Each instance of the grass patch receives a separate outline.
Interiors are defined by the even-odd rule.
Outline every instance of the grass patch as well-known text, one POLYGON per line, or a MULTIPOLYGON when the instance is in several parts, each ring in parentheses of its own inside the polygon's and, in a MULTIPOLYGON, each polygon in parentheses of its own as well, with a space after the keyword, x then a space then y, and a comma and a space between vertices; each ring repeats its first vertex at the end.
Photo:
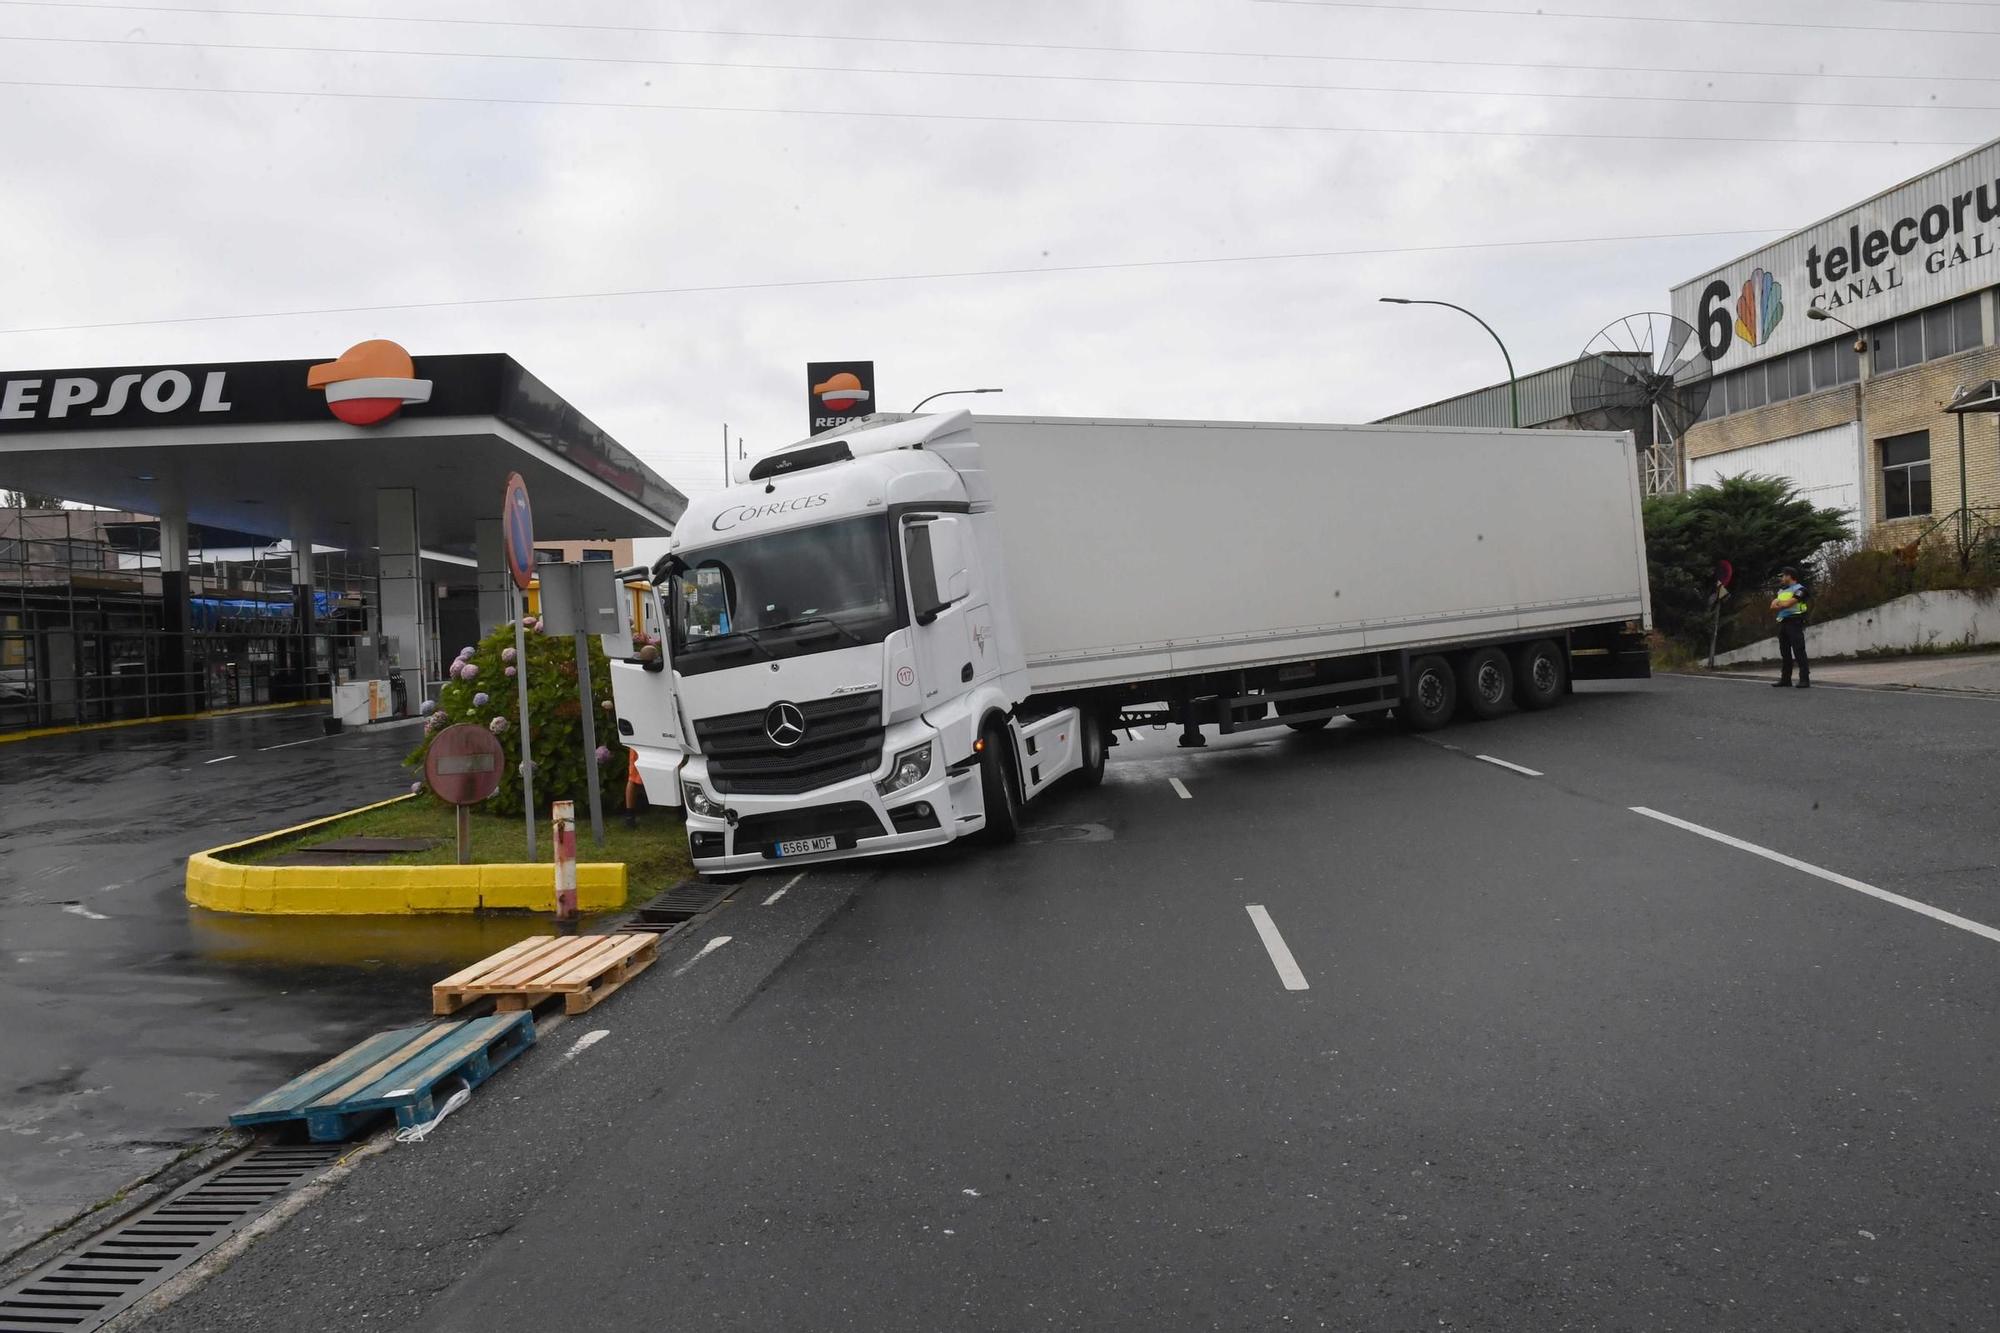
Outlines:
MULTIPOLYGON (((260 864, 334 840, 357 836, 437 839, 437 845, 425 851, 392 854, 365 864, 444 865, 457 863, 454 808, 429 795, 420 796, 340 818, 291 836, 229 854, 225 859, 237 864, 260 864)), ((586 810, 579 808, 577 845, 580 862, 624 862, 628 867, 628 881, 633 884, 673 883, 691 873, 684 826, 677 813, 656 809, 642 810, 635 829, 625 828, 622 814, 606 810, 604 844, 600 847, 592 840, 586 810)), ((483 864, 528 862, 522 819, 475 812, 471 816, 471 860, 483 864)), ((537 863, 553 864, 551 826, 544 821, 537 827, 537 863)), ((327 864, 364 864, 351 858, 328 856, 327 864)))

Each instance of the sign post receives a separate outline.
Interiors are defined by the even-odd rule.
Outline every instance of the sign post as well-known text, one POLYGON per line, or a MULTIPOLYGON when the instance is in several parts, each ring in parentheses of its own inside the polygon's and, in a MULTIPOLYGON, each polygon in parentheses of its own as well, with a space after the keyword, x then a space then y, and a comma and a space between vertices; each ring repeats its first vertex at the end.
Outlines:
POLYGON ((526 593, 534 577, 534 551, 531 508, 525 482, 517 472, 508 474, 503 503, 503 527, 506 558, 515 587, 516 613, 514 619, 522 781, 527 859, 532 862, 537 859, 532 747, 528 693, 528 659, 525 639, 526 593))
POLYGON ((505 754, 499 740, 483 726, 460 722, 444 729, 433 740, 425 756, 425 779, 432 792, 455 807, 458 865, 470 862, 469 806, 490 798, 498 789, 505 754))
POLYGON ((542 631, 555 635, 570 634, 574 637, 589 808, 594 841, 601 846, 604 840, 600 779, 596 754, 597 746, 588 642, 592 634, 613 633, 618 629, 618 583, 603 563, 577 562, 539 566, 541 581, 542 631), (602 575, 596 588, 591 586, 593 569, 602 575))
POLYGON ((564 924, 574 922, 577 916, 576 853, 574 802, 567 800, 552 802, 552 828, 556 919, 564 924))

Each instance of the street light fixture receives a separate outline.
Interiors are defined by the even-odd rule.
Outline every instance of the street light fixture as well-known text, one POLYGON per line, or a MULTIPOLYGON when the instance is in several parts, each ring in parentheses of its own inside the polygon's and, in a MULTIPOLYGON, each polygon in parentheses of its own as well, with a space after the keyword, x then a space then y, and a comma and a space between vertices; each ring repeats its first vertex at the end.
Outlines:
POLYGON ((1858 355, 1867 351, 1867 336, 1863 330, 1819 307, 1809 307, 1806 312, 1808 320, 1819 321, 1830 320, 1840 325, 1856 335, 1855 350, 1858 355))
POLYGON ((912 415, 920 411, 929 402, 938 397, 946 396, 972 394, 986 394, 1004 392, 1002 388, 975 388, 971 389, 950 390, 934 393, 919 402, 911 411, 912 415))
POLYGON ((1517 430, 1521 426, 1517 382, 1510 355, 1503 342, 1493 328, 1472 311, 1452 303, 1435 300, 1385 297, 1378 299, 1383 303, 1403 305, 1436 305, 1456 310, 1474 320, 1492 337, 1502 352, 1507 369, 1510 393, 1512 423, 1517 430))

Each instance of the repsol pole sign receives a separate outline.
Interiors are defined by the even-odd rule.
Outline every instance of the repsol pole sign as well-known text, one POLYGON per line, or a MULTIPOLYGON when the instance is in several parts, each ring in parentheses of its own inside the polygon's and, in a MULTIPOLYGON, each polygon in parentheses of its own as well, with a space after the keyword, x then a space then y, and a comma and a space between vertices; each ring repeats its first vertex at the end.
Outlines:
POLYGON ((831 363, 807 363, 809 435, 818 435, 881 410, 876 402, 874 364, 871 360, 831 363))
POLYGON ((1673 312, 1696 327, 1702 351, 1720 372, 1847 333, 1837 325, 1810 322, 1805 312, 1816 307, 1863 328, 2000 283, 2000 142, 1978 150, 1673 290, 1673 312))

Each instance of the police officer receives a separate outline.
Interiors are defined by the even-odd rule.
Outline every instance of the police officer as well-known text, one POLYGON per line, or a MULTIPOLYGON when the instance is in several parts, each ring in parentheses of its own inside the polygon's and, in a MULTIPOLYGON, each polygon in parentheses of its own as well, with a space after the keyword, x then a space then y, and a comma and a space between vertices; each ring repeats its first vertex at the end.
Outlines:
POLYGON ((1781 571, 1778 594, 1769 605, 1777 614, 1777 627, 1781 661, 1781 679, 1773 684, 1777 688, 1792 687, 1794 662, 1797 668, 1797 688, 1809 688, 1809 669, 1804 636, 1805 618, 1808 611, 1807 590, 1801 582, 1796 568, 1788 566, 1781 571))

